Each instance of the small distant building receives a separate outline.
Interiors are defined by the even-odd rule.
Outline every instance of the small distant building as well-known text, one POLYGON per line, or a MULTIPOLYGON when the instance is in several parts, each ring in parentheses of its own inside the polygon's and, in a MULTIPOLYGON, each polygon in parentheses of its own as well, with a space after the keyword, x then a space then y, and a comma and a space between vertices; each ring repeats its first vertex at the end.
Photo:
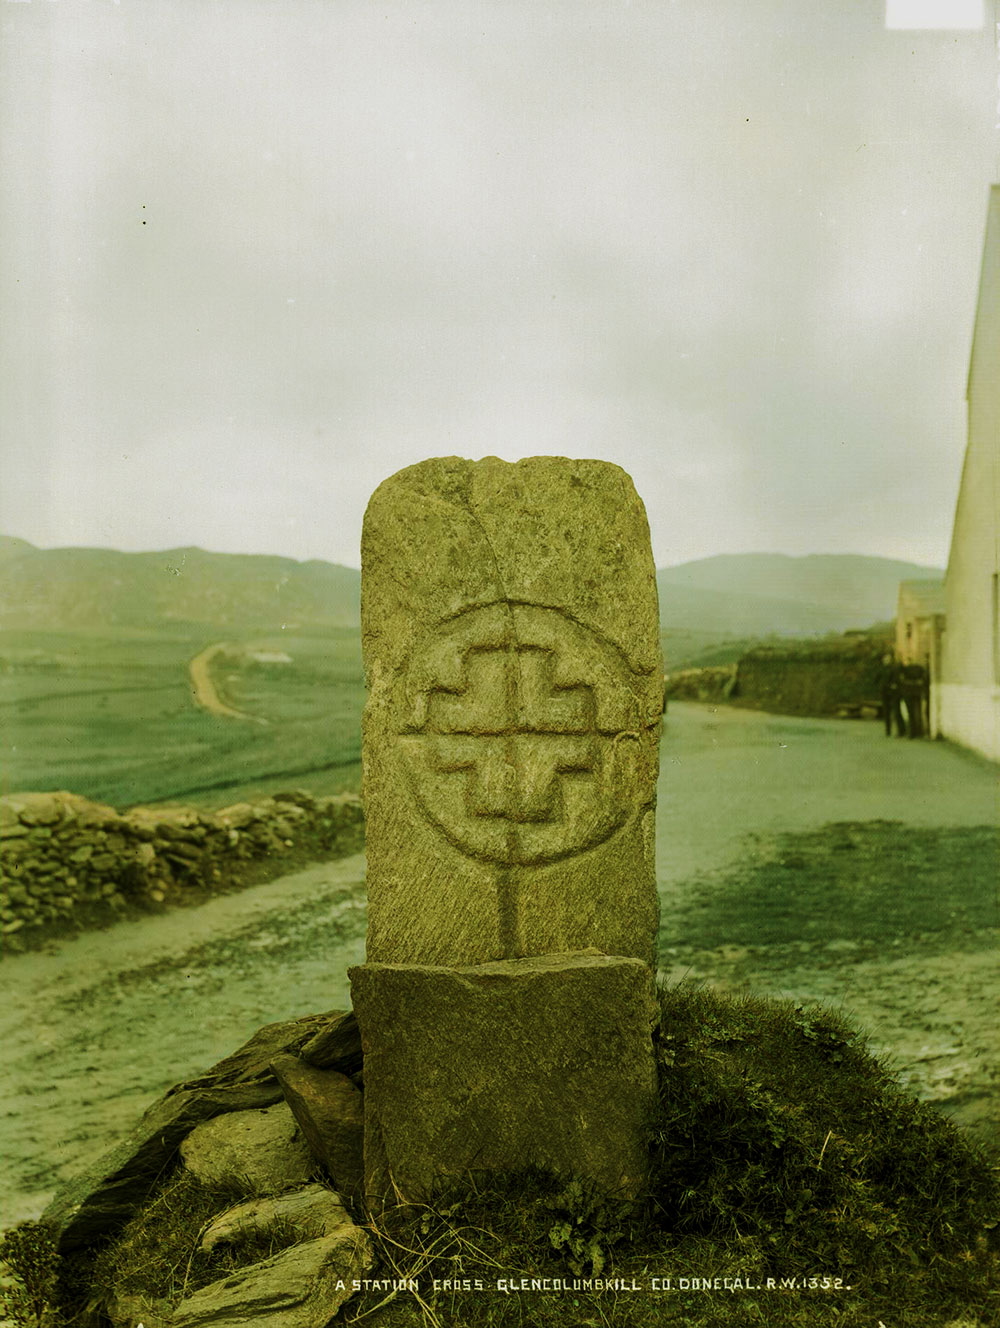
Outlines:
POLYGON ((249 652, 249 658, 251 662, 264 665, 288 665, 293 663, 292 657, 285 652, 274 650, 257 650, 249 652))
POLYGON ((940 668, 932 679, 932 727, 941 735, 1000 762, 1000 185, 991 189, 979 293, 967 387, 968 437, 945 583, 945 620, 940 642, 940 668))
POLYGON ((917 663, 926 668, 929 676, 933 676, 940 661, 935 659, 935 641, 939 638, 945 611, 945 596, 944 581, 940 579, 904 580, 900 583, 896 621, 895 654, 902 664, 917 663))

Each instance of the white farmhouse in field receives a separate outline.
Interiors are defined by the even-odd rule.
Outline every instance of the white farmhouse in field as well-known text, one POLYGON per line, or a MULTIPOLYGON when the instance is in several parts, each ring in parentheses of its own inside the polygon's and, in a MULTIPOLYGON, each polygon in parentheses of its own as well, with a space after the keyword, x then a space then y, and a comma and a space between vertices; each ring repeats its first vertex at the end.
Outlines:
POLYGON ((1000 185, 991 188, 982 270, 967 390, 968 412, 968 439, 945 582, 945 621, 940 653, 940 671, 931 705, 939 734, 1000 762, 1000 185))

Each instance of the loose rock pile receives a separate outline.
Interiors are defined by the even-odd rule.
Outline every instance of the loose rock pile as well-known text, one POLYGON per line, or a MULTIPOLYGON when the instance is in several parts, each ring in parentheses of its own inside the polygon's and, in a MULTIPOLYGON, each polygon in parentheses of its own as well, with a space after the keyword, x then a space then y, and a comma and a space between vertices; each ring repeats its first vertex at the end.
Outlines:
POLYGON ((319 798, 304 792, 283 793, 252 802, 242 802, 213 813, 186 808, 136 808, 124 813, 65 791, 10 794, 0 799, 0 933, 11 948, 48 926, 96 921, 123 911, 131 904, 159 905, 179 901, 186 890, 226 889, 246 864, 274 857, 287 859, 307 849, 317 857, 340 855, 359 850, 364 839, 361 799, 351 793, 319 798))
POLYGON ((120 1143, 59 1193, 44 1217, 63 1255, 83 1251, 89 1265, 96 1250, 145 1206, 156 1177, 188 1176, 201 1183, 251 1191, 255 1199, 223 1205, 199 1237, 199 1247, 205 1251, 280 1224, 293 1229, 294 1241, 277 1255, 247 1265, 177 1301, 168 1301, 117 1288, 100 1308, 117 1328, 130 1328, 140 1320, 152 1328, 217 1328, 254 1321, 287 1328, 313 1328, 329 1320, 375 1261, 369 1237, 353 1221, 344 1201, 356 1194, 362 1169, 361 1107, 362 1053, 356 1021, 350 1012, 334 1011, 262 1027, 246 1045, 195 1080, 178 1084, 149 1109, 120 1143), (317 1087, 323 1088, 319 1111, 315 1098, 317 1087))

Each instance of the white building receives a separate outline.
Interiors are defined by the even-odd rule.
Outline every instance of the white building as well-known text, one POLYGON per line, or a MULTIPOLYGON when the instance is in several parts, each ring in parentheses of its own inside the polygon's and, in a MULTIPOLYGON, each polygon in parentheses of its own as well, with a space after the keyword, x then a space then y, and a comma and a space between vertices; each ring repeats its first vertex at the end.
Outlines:
POLYGON ((939 734, 1000 762, 1000 185, 991 188, 982 270, 967 389, 968 439, 945 582, 945 621, 932 711, 939 734))
POLYGON ((939 579, 921 579, 917 580, 905 580, 900 583, 897 608, 895 645, 896 657, 904 664, 917 663, 926 668, 929 676, 935 676, 940 664, 934 657, 936 638, 940 630, 939 623, 945 612, 944 582, 939 579))

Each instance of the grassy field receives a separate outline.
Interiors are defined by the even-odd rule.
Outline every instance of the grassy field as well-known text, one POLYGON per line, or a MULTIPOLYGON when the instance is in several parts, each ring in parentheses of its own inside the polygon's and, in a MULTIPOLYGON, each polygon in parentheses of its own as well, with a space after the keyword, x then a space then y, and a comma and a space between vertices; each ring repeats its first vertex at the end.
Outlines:
MULTIPOLYGON (((174 801, 209 808, 295 786, 320 794, 360 788, 360 719, 364 698, 359 629, 321 625, 285 632, 160 620, 155 627, 106 626, 45 631, 25 627, 0 630, 0 791, 65 789, 119 807, 174 801), (194 700, 188 669, 194 656, 224 640, 228 648, 211 662, 212 679, 224 703, 254 718, 245 720, 210 713, 194 700)), ((671 669, 683 662, 734 661, 753 642, 698 632, 665 633, 664 655, 671 669)))
POLYGON ((177 799, 197 806, 217 806, 293 785, 321 793, 359 787, 360 717, 364 694, 358 630, 331 627, 279 638, 226 636, 237 648, 221 659, 216 683, 228 701, 264 723, 212 716, 194 702, 189 682, 188 661, 218 638, 204 627, 179 625, 154 632, 128 628, 65 632, 11 630, 0 633, 0 712, 3 732, 2 791, 66 789, 118 807, 177 799), (252 656, 257 652, 283 652, 291 663, 257 663, 252 656))

